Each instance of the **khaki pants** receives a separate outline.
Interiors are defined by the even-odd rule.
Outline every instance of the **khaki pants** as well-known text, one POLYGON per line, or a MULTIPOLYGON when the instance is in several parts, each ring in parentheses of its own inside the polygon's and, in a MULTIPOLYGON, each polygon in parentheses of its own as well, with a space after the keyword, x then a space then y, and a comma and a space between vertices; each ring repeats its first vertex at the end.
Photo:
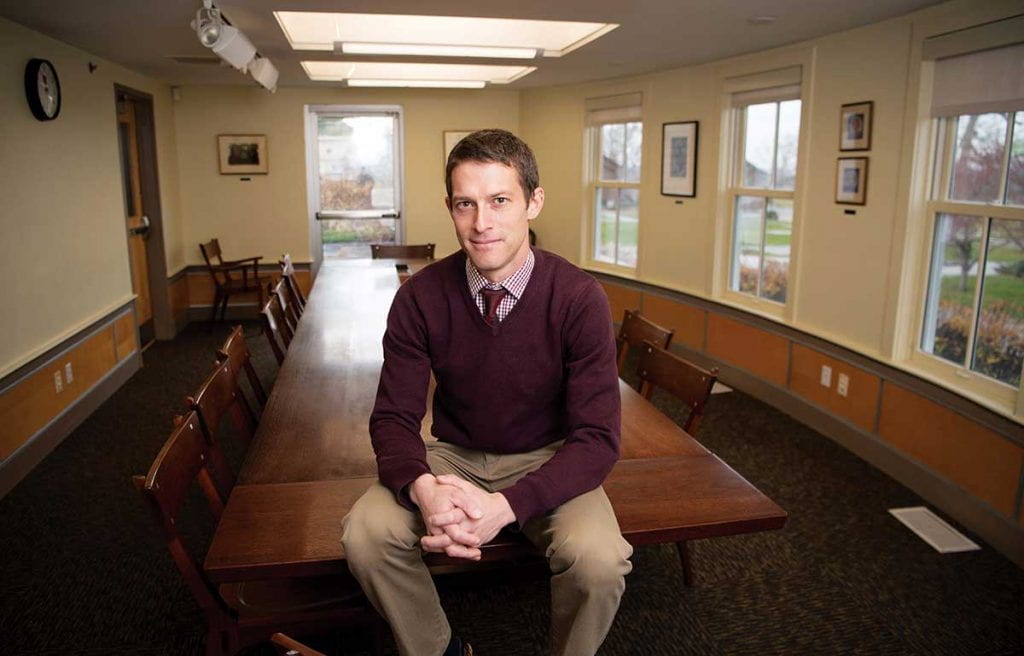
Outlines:
MULTIPOLYGON (((573 499, 545 515, 529 521, 522 529, 527 538, 545 554, 552 572, 551 585, 552 618, 551 635, 552 653, 561 656, 594 656, 613 622, 625 586, 623 577, 631 571, 632 547, 622 538, 615 516, 604 490, 598 488, 573 499)), ((390 622, 400 653, 407 656, 436 656, 442 654, 452 634, 427 568, 423 563, 419 540, 426 532, 421 515, 398 505, 391 491, 376 482, 356 503, 343 521, 342 539, 349 567, 374 606, 390 622)), ((562 442, 529 453, 504 455, 483 453, 440 442, 428 443, 427 461, 434 475, 448 473, 457 475, 489 491, 501 490, 540 466, 553 455, 562 442)))

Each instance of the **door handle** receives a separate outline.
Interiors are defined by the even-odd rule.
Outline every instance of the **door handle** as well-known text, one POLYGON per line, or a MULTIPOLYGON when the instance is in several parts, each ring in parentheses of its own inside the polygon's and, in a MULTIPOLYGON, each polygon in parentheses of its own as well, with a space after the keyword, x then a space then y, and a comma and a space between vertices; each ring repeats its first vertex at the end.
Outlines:
POLYGON ((149 217, 144 214, 141 218, 142 225, 128 229, 129 236, 142 236, 144 240, 148 240, 151 223, 149 217))

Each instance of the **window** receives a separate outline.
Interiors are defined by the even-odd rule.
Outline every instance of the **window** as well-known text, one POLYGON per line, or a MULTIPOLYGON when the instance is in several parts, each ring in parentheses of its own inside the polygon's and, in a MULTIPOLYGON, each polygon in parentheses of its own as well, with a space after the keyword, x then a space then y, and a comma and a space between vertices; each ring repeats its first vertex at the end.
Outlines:
POLYGON ((735 143, 734 168, 729 190, 730 211, 732 219, 732 237, 730 257, 729 290, 782 304, 786 303, 794 220, 794 201, 801 108, 798 84, 782 87, 733 94, 735 143))
POLYGON ((1019 389, 1024 358, 1024 111, 956 115, 938 119, 935 177, 928 212, 934 225, 921 344, 922 351, 953 364, 965 372, 973 372, 1019 389))
POLYGON ((369 243, 394 243, 398 240, 401 196, 400 163, 400 114, 396 111, 378 111, 316 109, 310 123, 315 131, 313 154, 315 165, 310 173, 310 184, 316 195, 315 204, 324 257, 370 257, 369 243))
POLYGON ((593 261, 636 269, 638 256, 639 209, 643 128, 640 119, 639 93, 611 98, 588 101, 588 129, 590 140, 589 190, 592 201, 592 257, 593 261))

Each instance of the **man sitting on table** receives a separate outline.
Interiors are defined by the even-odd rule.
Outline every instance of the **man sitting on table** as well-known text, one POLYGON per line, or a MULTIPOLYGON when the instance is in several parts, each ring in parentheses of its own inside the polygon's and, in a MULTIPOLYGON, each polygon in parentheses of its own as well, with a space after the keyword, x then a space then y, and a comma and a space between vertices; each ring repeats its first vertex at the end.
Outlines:
POLYGON ((552 654, 595 655, 614 619, 629 571, 632 548, 622 537, 610 502, 600 486, 619 456, 620 404, 613 331, 607 301, 597 281, 557 255, 529 247, 529 221, 539 216, 544 200, 533 153, 522 140, 503 130, 482 130, 465 137, 451 151, 446 168, 447 203, 462 250, 421 270, 400 287, 393 302, 383 342, 384 362, 369 429, 378 464, 379 481, 355 504, 343 522, 343 542, 349 567, 378 611, 389 621, 402 655, 472 654, 471 648, 452 633, 420 551, 443 552, 451 557, 480 560, 480 548, 506 526, 520 531, 546 555, 551 570, 552 654), (439 441, 424 443, 420 431, 431 372, 436 381, 431 432, 439 441))

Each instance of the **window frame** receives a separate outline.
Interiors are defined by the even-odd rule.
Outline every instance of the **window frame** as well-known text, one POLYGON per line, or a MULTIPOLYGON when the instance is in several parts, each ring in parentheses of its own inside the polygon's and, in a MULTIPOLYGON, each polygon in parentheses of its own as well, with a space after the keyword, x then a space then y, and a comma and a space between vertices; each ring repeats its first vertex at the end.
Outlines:
POLYGON ((982 293, 983 275, 977 275, 974 284, 971 326, 967 337, 968 350, 963 364, 958 364, 925 350, 923 344, 927 327, 926 322, 933 311, 937 300, 932 295, 933 287, 932 272, 936 262, 935 241, 939 215, 947 214, 977 217, 981 223, 978 269, 980 273, 988 257, 988 241, 992 220, 1006 220, 1024 222, 1024 206, 1005 204, 1009 164, 1012 154, 1014 113, 1024 113, 1022 109, 1015 112, 976 112, 1009 114, 1006 136, 1007 141, 1000 168, 1000 192, 998 201, 963 201, 950 198, 953 167, 957 138, 957 123, 960 116, 969 116, 971 112, 950 116, 933 117, 929 122, 930 138, 928 142, 930 167, 923 208, 925 228, 922 232, 922 262, 913 327, 908 336, 910 340, 909 361, 914 367, 952 386, 988 403, 994 403, 1018 416, 1024 415, 1024 377, 1017 387, 971 369, 982 293))
POLYGON ((641 189, 644 179, 644 163, 647 138, 641 106, 632 106, 637 112, 637 117, 592 122, 588 119, 585 129, 584 167, 585 175, 585 192, 588 197, 584 205, 584 223, 585 237, 582 241, 585 250, 583 260, 589 268, 606 271, 619 275, 635 277, 640 268, 641 254, 641 211, 643 200, 641 189), (597 195, 601 189, 634 189, 637 195, 637 249, 636 264, 632 266, 619 263, 620 229, 619 215, 621 211, 621 206, 616 211, 616 233, 614 262, 597 259, 598 205, 597 195), (629 123, 639 123, 641 139, 639 176, 637 182, 617 181, 609 181, 601 179, 602 152, 601 143, 602 127, 609 125, 625 125, 629 123))

